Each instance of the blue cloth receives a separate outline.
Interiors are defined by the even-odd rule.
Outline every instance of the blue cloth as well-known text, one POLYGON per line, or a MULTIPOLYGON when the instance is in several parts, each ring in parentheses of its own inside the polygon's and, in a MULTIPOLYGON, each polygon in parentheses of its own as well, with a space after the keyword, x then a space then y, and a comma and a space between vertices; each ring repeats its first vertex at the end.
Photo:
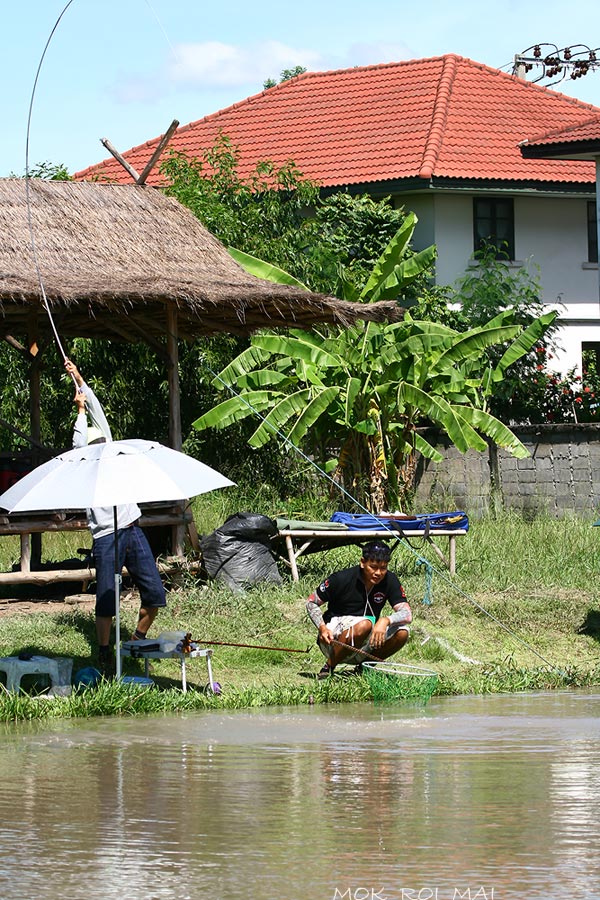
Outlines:
MULTIPOLYGON (((118 571, 125 567, 140 591, 141 607, 166 607, 165 591, 149 544, 141 528, 133 526, 117 530, 118 540, 118 571)), ((111 617, 115 615, 115 594, 114 585, 115 563, 115 548, 114 533, 94 539, 92 549, 96 571, 96 616, 111 617)))
POLYGON ((362 530, 388 530, 400 532, 405 529, 412 530, 420 529, 424 531, 428 528, 433 531, 437 529, 449 529, 458 528, 468 530, 468 516, 462 511, 458 511, 442 513, 433 513, 417 515, 409 518, 396 518, 392 516, 364 514, 353 514, 337 511, 331 517, 331 521, 345 524, 349 529, 362 530))

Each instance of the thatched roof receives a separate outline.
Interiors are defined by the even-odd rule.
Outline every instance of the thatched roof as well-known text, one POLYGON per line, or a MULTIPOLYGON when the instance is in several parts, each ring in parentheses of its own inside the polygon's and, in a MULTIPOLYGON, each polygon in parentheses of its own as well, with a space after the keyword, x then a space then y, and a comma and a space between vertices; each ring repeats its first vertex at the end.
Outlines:
MULTIPOLYGON (((26 200, 26 182, 22 179, 0 179, 0 334, 22 334, 32 310, 42 310, 40 285, 32 249, 32 234, 39 271, 59 335, 139 340, 162 338, 166 331, 166 308, 176 305, 180 337, 187 339, 220 332, 244 334, 261 327, 289 326, 306 327, 319 322, 351 323, 358 318, 381 320, 398 317, 398 307, 389 303, 366 306, 264 281, 247 274, 187 208, 151 187, 95 183, 58 182, 35 179, 29 180, 29 210, 26 200)), ((39 326, 45 328, 44 316, 39 316, 39 326)))

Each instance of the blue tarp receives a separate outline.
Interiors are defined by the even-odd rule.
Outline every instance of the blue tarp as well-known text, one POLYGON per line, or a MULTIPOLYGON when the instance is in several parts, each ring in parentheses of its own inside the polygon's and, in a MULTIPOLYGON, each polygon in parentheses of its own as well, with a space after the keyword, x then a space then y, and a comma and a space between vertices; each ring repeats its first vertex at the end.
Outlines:
POLYGON ((421 514, 412 517, 402 518, 392 516, 364 514, 352 514, 339 511, 334 513, 331 517, 331 521, 346 525, 349 529, 362 530, 383 530, 392 529, 400 532, 404 530, 418 530, 463 529, 468 530, 469 525, 468 518, 465 512, 460 510, 452 512, 421 514))

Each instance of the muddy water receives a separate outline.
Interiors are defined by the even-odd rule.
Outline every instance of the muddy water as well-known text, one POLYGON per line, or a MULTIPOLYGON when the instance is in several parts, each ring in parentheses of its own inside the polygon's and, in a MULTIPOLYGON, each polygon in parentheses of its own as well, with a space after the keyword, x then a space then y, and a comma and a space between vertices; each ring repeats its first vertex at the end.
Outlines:
POLYGON ((356 705, 342 707, 197 714, 181 717, 58 723, 5 728, 0 736, 0 897, 4 900, 88 900, 122 898, 129 900, 340 900, 481 900, 517 898, 548 900, 598 900, 600 891, 600 693, 564 692, 496 697, 436 698, 425 707, 356 705))

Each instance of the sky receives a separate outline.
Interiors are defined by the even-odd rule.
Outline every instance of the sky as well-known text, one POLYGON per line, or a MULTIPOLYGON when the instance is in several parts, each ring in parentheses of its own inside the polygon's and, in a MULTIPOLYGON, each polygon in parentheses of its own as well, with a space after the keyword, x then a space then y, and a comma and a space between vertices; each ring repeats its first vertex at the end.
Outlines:
MULTIPOLYGON (((163 133, 174 119, 185 125, 261 91, 266 78, 278 80, 282 70, 299 65, 319 71, 454 53, 511 72, 514 56, 539 43, 558 46, 585 45, 592 49, 600 47, 600 3, 596 0, 545 0, 544 4, 507 0, 495 10, 480 0, 430 0, 422 5, 410 0, 304 0, 298 3, 228 0, 224 5, 193 0, 0 0, 1 18, 0 72, 2 127, 0 142, 0 177, 20 174, 43 163, 63 164, 71 174, 108 156, 99 139, 107 138, 121 153, 163 133)), ((600 68, 577 80, 564 80, 553 89, 600 107, 600 68)))

